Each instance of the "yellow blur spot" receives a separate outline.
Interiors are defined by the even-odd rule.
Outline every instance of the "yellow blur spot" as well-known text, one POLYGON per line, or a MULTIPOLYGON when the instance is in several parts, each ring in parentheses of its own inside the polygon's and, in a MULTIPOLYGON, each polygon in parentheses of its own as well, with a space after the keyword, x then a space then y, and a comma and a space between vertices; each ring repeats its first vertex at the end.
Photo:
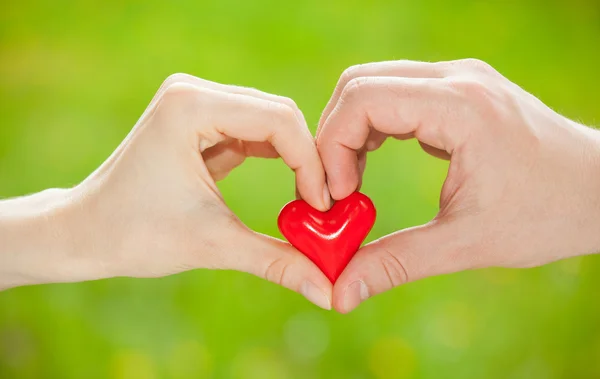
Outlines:
POLYGON ((122 351, 114 355, 111 364, 111 377, 115 379, 154 379, 158 377, 153 361, 146 355, 140 352, 132 351, 122 351))
POLYGON ((290 372, 284 364, 283 359, 272 351, 265 348, 258 348, 244 351, 236 358, 232 366, 232 379, 284 379, 291 378, 290 372))
POLYGON ((170 354, 167 367, 170 379, 185 379, 194 378, 201 379, 211 377, 213 363, 212 358, 207 348, 196 341, 185 341, 176 345, 170 354))
POLYGON ((386 379, 391 378, 403 379, 412 377, 414 373, 416 365, 416 359, 413 349, 402 340, 395 338, 384 338, 377 341, 371 348, 368 355, 368 364, 369 368, 376 378, 386 379))
POLYGON ((580 273, 583 257, 575 257, 577 258, 572 258, 557 262, 556 264, 561 271, 566 274, 574 276, 578 276, 580 273))
POLYGON ((432 327, 433 336, 444 346, 457 350, 462 350, 470 346, 477 330, 477 318, 474 311, 465 303, 452 302, 447 304, 437 313, 437 317, 433 320, 432 327))

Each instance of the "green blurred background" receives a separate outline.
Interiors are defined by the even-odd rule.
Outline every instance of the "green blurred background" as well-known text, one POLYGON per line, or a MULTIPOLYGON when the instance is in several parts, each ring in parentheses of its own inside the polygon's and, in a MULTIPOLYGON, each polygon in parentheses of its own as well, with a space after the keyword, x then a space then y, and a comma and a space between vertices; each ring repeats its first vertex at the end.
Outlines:
MULTIPOLYGON (((343 68, 358 63, 391 59, 440 60, 479 57, 562 113, 591 125, 600 119, 600 4, 596 1, 473 2, 463 1, 219 1, 91 1, 87 2, 7 0, 0 3, 0 198, 78 184, 105 159, 127 134, 165 77, 180 71, 215 81, 254 87, 296 99, 313 130, 343 68)), ((193 378, 352 378, 600 378, 600 256, 574 259, 531 270, 488 269, 427 279, 407 285, 370 300, 348 316, 320 310, 292 292, 243 273, 196 271, 161 279, 115 279, 77 284, 48 285, 14 289, 0 293, 0 378, 112 378, 116 379, 193 378)), ((415 142, 388 141, 381 150, 370 155, 363 189, 376 203, 380 214, 369 240, 434 217, 447 164, 422 153, 415 142)), ((293 175, 280 161, 251 160, 219 185, 228 203, 249 226, 277 237, 276 217, 281 206, 294 197, 293 175)))

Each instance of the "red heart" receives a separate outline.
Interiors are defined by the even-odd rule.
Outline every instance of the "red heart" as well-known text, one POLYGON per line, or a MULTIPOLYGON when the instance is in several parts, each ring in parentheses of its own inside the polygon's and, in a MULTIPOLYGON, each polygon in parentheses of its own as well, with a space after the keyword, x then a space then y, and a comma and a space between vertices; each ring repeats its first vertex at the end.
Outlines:
POLYGON ((365 194, 355 192, 344 199, 336 202, 329 211, 325 212, 318 211, 302 200, 295 200, 284 206, 279 215, 278 226, 281 232, 290 243, 314 262, 333 283, 335 282, 358 249, 370 231, 375 221, 376 211, 372 202, 365 194))

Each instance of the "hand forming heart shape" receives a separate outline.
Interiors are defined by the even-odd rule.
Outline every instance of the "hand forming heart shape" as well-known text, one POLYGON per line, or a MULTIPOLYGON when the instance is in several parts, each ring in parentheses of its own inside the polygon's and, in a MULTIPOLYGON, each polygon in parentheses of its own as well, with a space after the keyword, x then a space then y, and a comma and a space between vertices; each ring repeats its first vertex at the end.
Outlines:
POLYGON ((192 268, 232 269, 251 273, 297 291, 322 308, 348 312, 371 296, 424 277, 484 267, 533 267, 559 259, 599 252, 600 133, 557 114, 483 62, 468 60, 432 63, 401 61, 379 62, 351 67, 343 75, 322 115, 315 138, 310 133, 303 115, 293 100, 249 88, 223 85, 180 73, 166 79, 131 133, 103 165, 76 187, 0 202, 0 256, 4 251, 0 289, 29 284, 88 280, 119 276, 148 277, 164 276, 192 268), (384 236, 356 252, 375 221, 375 210, 370 200, 355 190, 360 189, 368 152, 378 149, 388 136, 399 139, 416 138, 427 153, 451 161, 440 196, 440 211, 430 222, 384 236), (294 246, 251 230, 226 205, 216 183, 250 157, 281 158, 296 174, 296 189, 304 201, 292 202, 282 210, 278 227, 294 246), (331 198, 338 201, 329 212, 320 213, 329 208, 331 198))

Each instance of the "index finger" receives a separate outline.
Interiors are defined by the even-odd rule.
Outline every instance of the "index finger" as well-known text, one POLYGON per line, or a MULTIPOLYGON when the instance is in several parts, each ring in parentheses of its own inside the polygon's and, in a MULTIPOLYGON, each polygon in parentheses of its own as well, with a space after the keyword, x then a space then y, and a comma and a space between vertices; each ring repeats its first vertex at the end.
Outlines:
POLYGON ((282 103, 243 94, 223 92, 207 88, 198 87, 185 83, 179 83, 170 87, 165 93, 161 101, 165 110, 173 112, 169 119, 180 119, 180 123, 188 124, 199 137, 198 145, 201 151, 224 140, 225 136, 248 142, 269 142, 285 162, 296 174, 297 187, 304 199, 317 209, 324 210, 329 209, 329 194, 325 181, 325 173, 311 133, 297 116, 294 109, 282 103))
POLYGON ((441 62, 432 63, 426 62, 402 60, 390 61, 374 62, 352 66, 348 68, 342 73, 333 93, 320 118, 316 135, 318 137, 323 126, 337 104, 344 89, 351 80, 363 77, 395 77, 418 78, 440 78, 444 77, 444 73, 441 62))
POLYGON ((202 87, 218 91, 239 94, 256 97, 275 102, 278 102, 288 106, 293 109, 300 122, 308 128, 305 118, 303 114, 292 99, 286 97, 264 92, 254 88, 219 83, 211 81, 191 75, 183 73, 177 73, 171 75, 163 82, 152 101, 154 102, 171 86, 177 83, 188 83, 197 87, 202 87))
POLYGON ((337 200, 344 198, 357 189, 359 182, 358 154, 367 141, 371 128, 387 135, 411 135, 428 145, 452 154, 462 132, 458 129, 448 131, 459 124, 460 113, 465 109, 457 103, 459 97, 446 79, 423 79, 384 77, 364 77, 352 80, 345 88, 317 138, 317 145, 327 176, 330 192, 333 198, 337 200))

